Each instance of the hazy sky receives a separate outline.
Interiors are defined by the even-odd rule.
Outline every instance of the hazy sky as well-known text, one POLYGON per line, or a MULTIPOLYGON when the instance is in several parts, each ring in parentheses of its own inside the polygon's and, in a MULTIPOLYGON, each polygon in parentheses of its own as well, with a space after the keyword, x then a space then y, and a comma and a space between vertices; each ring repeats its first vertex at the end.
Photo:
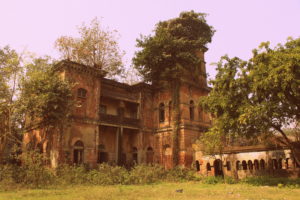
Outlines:
POLYGON ((55 40, 62 35, 77 36, 77 26, 84 22, 88 22, 97 17, 102 19, 102 24, 112 29, 118 30, 121 36, 119 42, 121 49, 127 53, 124 59, 126 66, 129 66, 135 50, 136 39, 141 34, 146 35, 150 34, 157 22, 179 16, 179 12, 192 10, 210 14, 207 18, 208 23, 213 26, 216 30, 212 43, 208 45, 209 50, 206 54, 207 69, 212 78, 215 74, 214 67, 209 65, 211 62, 217 62, 222 55, 237 56, 246 59, 251 56, 251 50, 259 45, 263 41, 269 41, 273 44, 281 43, 285 42, 287 37, 291 36, 295 38, 300 36, 300 0, 181 0, 0 0, 0 46, 9 45, 19 51, 26 49, 41 55, 49 55, 57 58, 58 54, 53 45, 55 40))

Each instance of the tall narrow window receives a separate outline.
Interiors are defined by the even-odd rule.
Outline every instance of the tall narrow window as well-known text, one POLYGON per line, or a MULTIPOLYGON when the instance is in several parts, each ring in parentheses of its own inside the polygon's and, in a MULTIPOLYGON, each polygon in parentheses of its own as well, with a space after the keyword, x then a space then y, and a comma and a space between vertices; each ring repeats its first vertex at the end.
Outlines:
POLYGON ((163 103, 160 103, 159 106, 159 122, 164 122, 165 120, 165 108, 163 103))
POLYGON ((83 89, 84 88, 79 88, 77 91, 77 97, 80 98, 86 98, 87 94, 87 90, 83 89))
POLYGON ((265 162, 262 158, 260 161, 260 169, 263 170, 265 169, 265 162))
POLYGON ((134 164, 138 164, 138 151, 136 147, 133 147, 132 150, 132 159, 134 164))
POLYGON ((206 167, 207 171, 211 171, 211 167, 210 163, 207 163, 206 167))
POLYGON ((170 101, 169 104, 169 122, 171 122, 172 112, 172 101, 170 101))
POLYGON ((106 114, 107 112, 107 106, 105 105, 100 105, 100 113, 102 114, 106 114))
POLYGON ((200 171, 200 162, 197 160, 195 164, 197 172, 198 171, 200 171))
POLYGON ((259 161, 255 159, 254 162, 254 168, 255 170, 259 170, 259 161))
POLYGON ((242 168, 243 170, 247 170, 247 163, 244 159, 242 162, 242 168))
POLYGON ((194 120, 194 101, 192 100, 191 99, 189 107, 190 115, 190 120, 194 120))
POLYGON ((231 165, 230 161, 227 161, 226 163, 227 171, 231 171, 231 165))
POLYGON ((81 164, 83 163, 84 153, 84 145, 82 141, 77 141, 74 145, 74 150, 73 155, 74 159, 73 157, 73 162, 76 164, 81 164))

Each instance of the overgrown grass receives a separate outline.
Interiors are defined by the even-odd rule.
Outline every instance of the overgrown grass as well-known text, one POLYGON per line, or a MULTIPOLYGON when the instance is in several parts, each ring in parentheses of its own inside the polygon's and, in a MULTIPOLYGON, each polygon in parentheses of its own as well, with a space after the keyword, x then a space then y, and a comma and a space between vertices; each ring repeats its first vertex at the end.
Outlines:
POLYGON ((21 166, 10 165, 0 166, 0 185, 9 188, 14 184, 18 187, 35 188, 45 188, 53 186, 66 185, 119 185, 117 184, 126 185, 151 184, 161 182, 178 182, 200 180, 196 175, 195 171, 189 169, 177 168, 166 170, 159 165, 137 165, 129 170, 123 167, 104 164, 99 165, 97 169, 88 169, 83 166, 77 166, 63 165, 55 170, 46 167, 41 163, 37 163, 33 162, 27 163, 24 162, 21 166))
POLYGON ((85 186, 81 185, 71 186, 64 186, 55 188, 41 189, 24 189, 9 191, 4 191, 0 189, 0 200, 12 200, 16 199, 21 200, 71 200, 150 200, 197 200, 201 199, 210 200, 238 200, 242 199, 261 200, 298 200, 300 195, 300 189, 283 188, 264 186, 254 186, 246 184, 217 184, 213 185, 209 184, 205 184, 198 182, 182 182, 176 183, 164 183, 140 185, 124 185, 102 186, 91 186, 93 185, 85 186))

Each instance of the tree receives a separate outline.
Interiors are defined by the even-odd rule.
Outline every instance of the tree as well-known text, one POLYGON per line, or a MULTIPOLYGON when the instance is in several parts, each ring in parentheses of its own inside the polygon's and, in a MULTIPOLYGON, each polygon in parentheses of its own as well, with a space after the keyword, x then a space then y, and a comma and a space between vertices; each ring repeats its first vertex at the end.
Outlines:
POLYGON ((49 58, 38 58, 26 66, 26 74, 21 81, 21 88, 19 102, 20 107, 18 111, 24 115, 25 125, 24 132, 29 132, 33 130, 40 130, 43 134, 42 141, 49 140, 51 145, 52 138, 54 133, 62 134, 64 128, 68 123, 69 118, 73 104, 71 91, 72 85, 68 82, 62 80, 54 70, 54 65, 50 62, 49 58))
POLYGON ((2 162, 4 157, 4 153, 7 149, 9 144, 18 142, 20 143, 19 139, 17 136, 18 125, 16 127, 17 119, 16 107, 17 108, 16 100, 18 93, 18 80, 22 71, 21 62, 21 58, 16 51, 11 49, 9 46, 5 46, 4 48, 0 49, 0 162, 2 162))
POLYGON ((117 76, 121 76, 124 70, 122 64, 122 57, 124 53, 120 51, 119 47, 116 41, 116 31, 110 31, 100 26, 100 23, 97 18, 96 18, 91 21, 90 27, 84 24, 78 28, 80 36, 81 37, 77 38, 67 36, 63 36, 57 39, 55 43, 56 48, 58 49, 62 56, 62 58, 86 65, 96 67, 104 70, 108 72, 107 76, 110 78, 117 76))
POLYGON ((23 55, 19 55, 16 51, 7 46, 0 50, 0 162, 4 161, 5 154, 13 144, 20 146, 22 143, 22 136, 24 133, 39 129, 44 131, 46 138, 50 137, 50 129, 63 127, 68 119, 68 115, 72 107, 71 92, 71 84, 61 80, 54 70, 53 65, 48 58, 42 58, 34 59, 26 63, 22 60, 25 60, 23 55))
POLYGON ((284 128, 292 124, 299 122, 300 116, 300 39, 290 39, 283 45, 280 44, 273 48, 270 47, 268 42, 261 44, 258 49, 253 49, 253 56, 250 60, 246 61, 236 58, 231 59, 227 56, 222 57, 217 66, 217 74, 215 80, 211 81, 213 88, 210 95, 201 99, 200 104, 205 110, 213 114, 215 118, 213 129, 220 131, 227 137, 235 138, 238 137, 255 138, 267 133, 271 133, 282 142, 290 148, 297 163, 300 164, 299 159, 299 150, 291 139, 286 134, 284 128))
POLYGON ((158 23, 154 31, 154 35, 144 36, 137 40, 137 47, 141 48, 141 50, 135 53, 133 60, 134 67, 140 72, 146 82, 150 82, 155 86, 163 85, 165 87, 169 88, 172 92, 173 130, 172 136, 173 140, 173 164, 178 165, 178 150, 179 146, 178 141, 180 117, 180 95, 179 91, 181 83, 181 77, 182 73, 190 72, 191 77, 196 78, 199 73, 198 67, 200 63, 200 58, 196 55, 200 50, 205 51, 205 45, 210 42, 214 32, 213 28, 207 24, 205 19, 206 15, 202 13, 197 13, 193 11, 188 12, 182 12, 179 17, 158 23))

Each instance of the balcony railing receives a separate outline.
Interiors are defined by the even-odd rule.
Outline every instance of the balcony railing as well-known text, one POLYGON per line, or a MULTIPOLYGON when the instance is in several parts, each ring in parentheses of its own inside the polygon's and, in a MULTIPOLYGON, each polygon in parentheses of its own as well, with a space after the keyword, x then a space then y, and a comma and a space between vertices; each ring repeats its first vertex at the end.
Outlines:
POLYGON ((100 116, 100 122, 108 124, 116 125, 129 126, 137 128, 140 126, 140 121, 139 119, 131 118, 122 117, 117 115, 113 115, 105 114, 101 113, 100 116))

